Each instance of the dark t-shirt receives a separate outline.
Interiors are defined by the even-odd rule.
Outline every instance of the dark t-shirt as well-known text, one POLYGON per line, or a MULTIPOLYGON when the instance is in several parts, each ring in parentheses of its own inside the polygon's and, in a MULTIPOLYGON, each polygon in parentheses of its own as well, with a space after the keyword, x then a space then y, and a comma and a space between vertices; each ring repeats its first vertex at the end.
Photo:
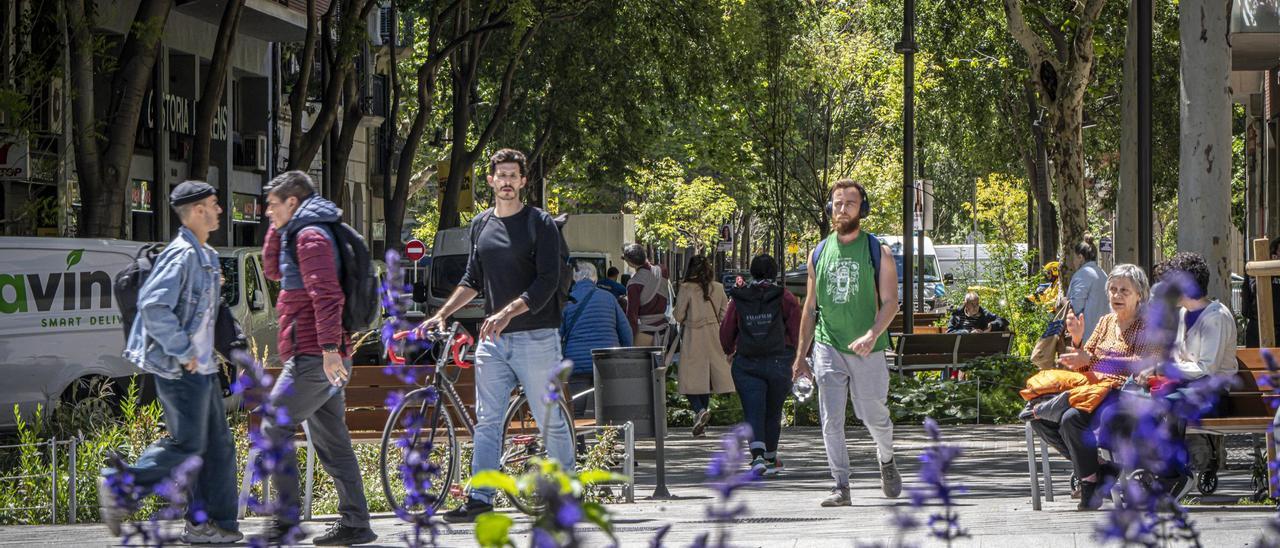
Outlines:
POLYGON ((552 218, 544 212, 531 207, 525 207, 510 217, 502 218, 490 211, 478 215, 471 223, 476 243, 468 259, 467 269, 459 285, 481 291, 486 297, 485 314, 492 314, 518 298, 525 300, 530 310, 512 319, 504 333, 559 327, 561 318, 555 295, 559 287, 560 265, 560 236, 552 218), (531 232, 530 227, 537 231, 536 240, 531 232))

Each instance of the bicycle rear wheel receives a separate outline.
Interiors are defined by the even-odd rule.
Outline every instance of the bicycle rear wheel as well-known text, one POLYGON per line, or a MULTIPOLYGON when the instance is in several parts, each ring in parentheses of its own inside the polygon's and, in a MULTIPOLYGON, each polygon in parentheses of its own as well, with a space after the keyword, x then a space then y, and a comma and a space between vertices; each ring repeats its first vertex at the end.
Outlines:
MULTIPOLYGON (((535 419, 525 395, 519 395, 509 407, 503 424, 502 443, 502 452, 500 460, 501 471, 516 478, 531 469, 533 457, 548 458, 547 445, 536 426, 541 417, 535 419)), ((529 515, 535 515, 545 508, 545 503, 532 496, 510 496, 505 493, 499 493, 520 511, 529 515)), ((572 412, 568 404, 562 397, 557 403, 556 408, 561 415, 567 426, 570 443, 574 444, 576 457, 576 435, 572 412)), ((561 463, 565 469, 572 470, 576 463, 561 463)))
POLYGON ((419 389, 408 394, 392 412, 383 431, 379 459, 383 492, 391 508, 399 515, 419 516, 429 511, 433 513, 450 497, 457 477, 460 452, 452 419, 442 401, 427 403, 427 389, 419 389), (411 485, 416 493, 409 495, 411 485))

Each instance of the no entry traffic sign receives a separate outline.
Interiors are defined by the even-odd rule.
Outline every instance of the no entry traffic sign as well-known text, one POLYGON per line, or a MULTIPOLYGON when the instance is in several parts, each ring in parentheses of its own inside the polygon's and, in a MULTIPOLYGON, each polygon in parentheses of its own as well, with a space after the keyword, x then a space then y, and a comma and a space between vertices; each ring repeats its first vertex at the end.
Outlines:
POLYGON ((425 244, 421 241, 416 239, 410 241, 405 244, 405 255, 408 260, 416 262, 425 257, 426 253, 425 244))

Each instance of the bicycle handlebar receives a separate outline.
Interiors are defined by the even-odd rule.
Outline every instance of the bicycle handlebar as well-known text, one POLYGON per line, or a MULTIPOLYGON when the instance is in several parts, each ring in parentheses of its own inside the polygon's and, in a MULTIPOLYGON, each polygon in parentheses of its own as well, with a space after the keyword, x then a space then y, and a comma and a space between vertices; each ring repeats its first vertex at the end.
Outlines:
POLYGON ((389 363, 403 366, 406 362, 404 357, 397 354, 395 350, 395 341, 401 341, 409 337, 410 333, 424 333, 421 338, 430 341, 433 345, 440 342, 445 342, 445 352, 441 355, 438 365, 444 366, 446 357, 452 357, 452 364, 462 368, 470 368, 473 364, 463 359, 467 351, 474 343, 473 337, 463 328, 459 322, 454 322, 448 331, 442 330, 428 330, 424 332, 420 331, 416 328, 410 330, 397 332, 392 337, 393 343, 388 345, 386 349, 389 363))

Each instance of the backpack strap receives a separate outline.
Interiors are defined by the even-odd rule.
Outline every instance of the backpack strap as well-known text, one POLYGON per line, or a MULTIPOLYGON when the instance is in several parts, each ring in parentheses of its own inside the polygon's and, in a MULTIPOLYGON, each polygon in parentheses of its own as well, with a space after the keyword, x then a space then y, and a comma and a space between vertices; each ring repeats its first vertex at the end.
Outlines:
MULTIPOLYGON (((827 240, 825 239, 820 240, 812 253, 811 257, 811 261, 816 269, 819 258, 827 240)), ((878 258, 877 261, 878 264, 878 258)))
MULTIPOLYGON (((874 286, 879 297, 879 276, 883 253, 882 242, 873 233, 867 232, 867 239, 869 250, 869 258, 872 266, 875 283, 874 286)), ((827 240, 825 238, 819 242, 810 256, 815 269, 824 247, 827 240)))
POLYGON ((881 242, 873 233, 867 232, 867 238, 869 249, 869 257, 873 270, 874 279, 875 281, 874 286, 876 290, 877 298, 879 297, 879 277, 883 251, 881 242))

